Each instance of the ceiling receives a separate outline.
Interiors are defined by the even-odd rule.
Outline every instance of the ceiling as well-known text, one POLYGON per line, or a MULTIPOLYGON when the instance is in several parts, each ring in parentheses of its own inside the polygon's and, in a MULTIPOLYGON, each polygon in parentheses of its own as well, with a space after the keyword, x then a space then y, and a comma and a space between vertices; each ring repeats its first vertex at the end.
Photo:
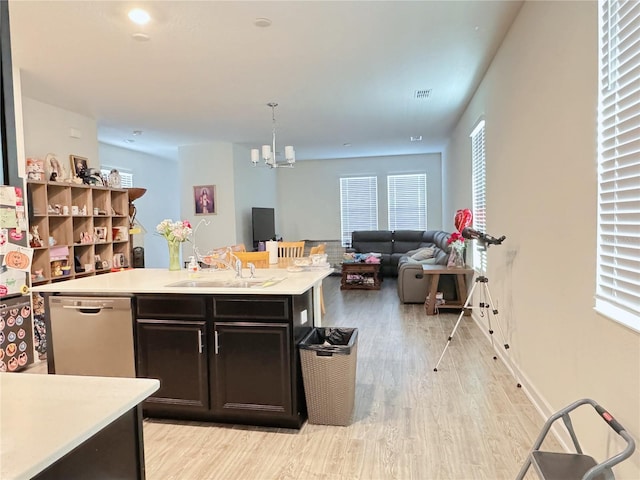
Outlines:
POLYGON ((176 160, 179 146, 223 140, 253 148, 271 142, 272 112, 267 103, 276 101, 277 150, 293 144, 298 160, 411 154, 441 151, 523 2, 517 1, 170 1, 141 2, 117 1, 45 1, 9 0, 14 68, 21 68, 22 95, 97 119, 99 141, 176 160), (143 27, 133 24, 125 14, 134 6, 143 6, 153 19, 143 27), (268 18, 272 26, 256 27, 256 18, 268 18), (416 98, 416 91, 429 90, 428 98, 416 98), (144 41, 132 38, 138 32, 149 37, 144 41), (423 136, 420 142, 410 142, 410 136, 423 136), (144 132, 134 137, 133 130, 144 132))

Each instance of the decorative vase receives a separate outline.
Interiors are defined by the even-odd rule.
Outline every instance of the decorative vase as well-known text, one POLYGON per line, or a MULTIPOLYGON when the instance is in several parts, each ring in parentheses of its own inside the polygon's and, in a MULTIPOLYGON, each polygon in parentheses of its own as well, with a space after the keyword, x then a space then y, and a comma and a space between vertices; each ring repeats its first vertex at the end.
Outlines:
POLYGON ((459 249, 452 246, 447 266, 451 268, 465 268, 464 248, 459 249))
POLYGON ((180 242, 168 242, 169 254, 169 271, 176 271, 180 270, 180 242))

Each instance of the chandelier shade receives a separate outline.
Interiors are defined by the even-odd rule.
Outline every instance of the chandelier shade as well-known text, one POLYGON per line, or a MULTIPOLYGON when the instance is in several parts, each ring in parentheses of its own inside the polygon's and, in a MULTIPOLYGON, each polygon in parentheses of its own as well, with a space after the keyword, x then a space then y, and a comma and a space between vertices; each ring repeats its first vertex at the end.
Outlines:
POLYGON ((295 151, 293 146, 285 146, 284 153, 284 161, 280 162, 277 161, 276 138, 276 131, 275 108, 279 105, 273 101, 267 104, 272 110, 272 140, 271 145, 266 144, 262 145, 261 149, 255 148, 251 150, 251 161, 254 166, 259 166, 261 156, 264 161, 266 167, 273 168, 283 168, 281 167, 293 168, 295 161, 295 151))

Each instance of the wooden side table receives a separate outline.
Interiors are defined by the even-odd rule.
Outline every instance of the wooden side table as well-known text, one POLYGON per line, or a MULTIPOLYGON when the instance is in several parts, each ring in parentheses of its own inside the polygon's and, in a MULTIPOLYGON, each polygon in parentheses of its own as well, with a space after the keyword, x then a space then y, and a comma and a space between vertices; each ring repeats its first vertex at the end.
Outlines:
POLYGON ((360 263, 341 263, 342 269, 341 290, 359 289, 374 290, 380 290, 380 277, 379 279, 380 264, 360 263))
POLYGON ((462 309, 467 298, 467 276, 473 275, 474 270, 470 268, 450 268, 438 265, 423 265, 423 274, 431 277, 427 294, 425 301, 425 309, 427 315, 434 315, 436 308, 436 296, 440 275, 455 275, 456 299, 452 301, 448 300, 443 305, 439 305, 437 309, 462 309))

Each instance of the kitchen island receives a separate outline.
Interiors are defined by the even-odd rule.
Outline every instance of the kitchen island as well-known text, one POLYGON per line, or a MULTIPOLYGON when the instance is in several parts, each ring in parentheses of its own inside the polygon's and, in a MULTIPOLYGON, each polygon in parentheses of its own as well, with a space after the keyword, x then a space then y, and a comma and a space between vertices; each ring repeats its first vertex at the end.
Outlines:
POLYGON ((257 269, 253 279, 249 278, 249 270, 243 268, 243 278, 233 285, 236 273, 228 270, 205 269, 195 273, 190 273, 185 270, 171 271, 164 269, 133 269, 114 272, 62 282, 34 286, 31 291, 47 293, 79 294, 98 295, 147 293, 164 294, 205 294, 298 295, 313 290, 315 326, 320 326, 321 315, 320 311, 319 290, 323 280, 333 272, 330 268, 308 268, 298 272, 291 272, 283 268, 271 268, 269 269, 257 269), (247 283, 247 287, 238 286, 243 280, 247 283), (193 286, 175 284, 193 282, 193 286), (204 284, 208 282, 220 284, 217 286, 204 284), (227 286, 222 284, 229 282, 227 286))
POLYGON ((63 478, 68 479, 91 478, 144 478, 144 463, 141 418, 137 405, 159 388, 158 380, 86 377, 55 375, 0 373, 0 478, 8 480, 63 478))
MULTIPOLYGON (((161 388, 143 403, 144 413, 149 416, 299 428, 307 417, 297 344, 316 323, 320 313, 318 291, 323 279, 332 272, 329 268, 292 272, 282 269, 257 270, 254 278, 248 278, 248 269, 240 279, 231 271, 172 272, 162 269, 135 269, 40 286, 32 290, 45 294, 47 309, 46 321, 49 334, 49 373, 56 373, 56 357, 69 356, 69 346, 62 351, 56 349, 57 318, 50 314, 51 306, 66 296, 85 297, 131 296, 131 334, 109 348, 110 355, 118 355, 121 346, 133 341, 135 354, 132 369, 138 377, 158 378, 161 388)), ((80 359, 83 353, 94 360, 104 341, 100 336, 93 341, 78 341, 71 352, 80 359)), ((92 325, 93 311, 82 306, 78 299, 77 326, 79 330, 92 325)), ((103 363, 109 365, 110 356, 103 363)))

